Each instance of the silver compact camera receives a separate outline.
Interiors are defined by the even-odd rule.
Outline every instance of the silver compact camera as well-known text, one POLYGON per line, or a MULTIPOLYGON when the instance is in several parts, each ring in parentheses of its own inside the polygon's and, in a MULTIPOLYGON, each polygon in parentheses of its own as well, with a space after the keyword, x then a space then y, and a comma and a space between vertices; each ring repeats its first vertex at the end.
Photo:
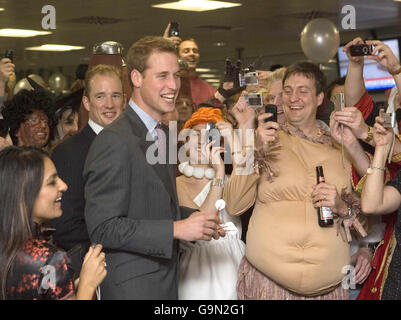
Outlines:
POLYGON ((345 102, 344 93, 339 93, 335 95, 334 94, 333 100, 334 106, 334 110, 337 111, 341 111, 343 110, 345 106, 345 102))
POLYGON ((380 117, 383 118, 384 121, 382 125, 385 128, 395 128, 396 122, 395 112, 391 113, 380 112, 380 117))
POLYGON ((263 107, 263 97, 261 93, 248 93, 250 94, 245 94, 244 97, 248 104, 248 106, 255 108, 259 108, 263 107))
POLYGON ((257 85, 259 84, 258 79, 258 73, 256 72, 246 72, 243 74, 239 73, 239 80, 240 86, 244 86, 257 85))

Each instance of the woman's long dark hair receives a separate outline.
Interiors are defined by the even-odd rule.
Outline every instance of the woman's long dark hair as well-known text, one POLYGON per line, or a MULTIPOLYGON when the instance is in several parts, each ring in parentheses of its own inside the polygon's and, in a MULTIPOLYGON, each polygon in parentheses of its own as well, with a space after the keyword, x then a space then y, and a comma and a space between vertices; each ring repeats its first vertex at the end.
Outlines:
POLYGON ((6 284, 7 276, 17 252, 22 248, 26 241, 32 238, 34 227, 34 223, 32 219, 32 211, 34 204, 42 185, 44 170, 44 159, 49 156, 40 149, 33 147, 13 147, 4 148, 0 153, 0 290, 0 299, 6 299, 6 284))

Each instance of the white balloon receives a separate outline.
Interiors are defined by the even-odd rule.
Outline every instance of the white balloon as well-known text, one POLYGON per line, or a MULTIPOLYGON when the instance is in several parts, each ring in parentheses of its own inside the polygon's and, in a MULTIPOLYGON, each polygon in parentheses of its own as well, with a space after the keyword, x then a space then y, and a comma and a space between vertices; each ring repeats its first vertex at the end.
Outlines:
POLYGON ((331 21, 327 19, 320 18, 318 19, 314 19, 307 23, 302 32, 300 40, 302 49, 305 55, 311 60, 316 63, 322 63, 326 62, 335 56, 337 52, 340 42, 340 37, 339 32, 335 25, 331 21))
MULTIPOLYGON (((18 93, 20 91, 24 89, 29 90, 33 90, 32 86, 30 84, 26 78, 22 78, 24 79, 19 80, 16 84, 13 91, 14 95, 18 93)), ((46 84, 42 77, 36 74, 31 74, 27 76, 35 81, 38 84, 46 88, 46 84)))
POLYGON ((51 75, 49 79, 49 85, 50 89, 56 92, 56 93, 60 93, 61 92, 67 88, 67 80, 65 76, 59 72, 56 72, 51 75))
POLYGON ((24 89, 29 90, 33 90, 32 86, 31 86, 26 78, 22 78, 24 79, 19 80, 16 84, 13 91, 14 95, 15 95, 20 91, 24 89))

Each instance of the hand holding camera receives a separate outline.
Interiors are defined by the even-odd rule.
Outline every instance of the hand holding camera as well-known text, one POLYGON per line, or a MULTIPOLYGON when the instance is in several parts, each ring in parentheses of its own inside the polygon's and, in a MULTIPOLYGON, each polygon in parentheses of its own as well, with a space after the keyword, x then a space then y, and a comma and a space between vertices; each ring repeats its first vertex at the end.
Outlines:
POLYGON ((232 112, 238 124, 239 129, 253 129, 254 127, 255 118, 256 112, 255 108, 253 108, 249 107, 248 103, 245 98, 245 97, 248 93, 245 91, 243 91, 240 97, 235 105, 232 109, 232 112))
POLYGON ((170 22, 167 26, 164 32, 163 37, 168 39, 173 42, 174 42, 175 46, 178 47, 182 40, 181 39, 179 36, 179 24, 176 22, 170 22))
POLYGON ((264 113, 258 116, 258 126, 256 130, 256 147, 262 147, 268 145, 276 141, 278 138, 277 130, 280 128, 278 123, 273 121, 275 116, 276 118, 278 114, 274 112, 274 105, 268 105, 266 109, 267 111, 271 111, 273 112, 264 113))
POLYGON ((9 49, 8 48, 5 52, 4 58, 0 60, 0 85, 1 83, 5 84, 8 80, 10 76, 14 73, 15 65, 12 63, 13 59, 13 51, 9 49))
POLYGON ((390 150, 393 138, 393 127, 391 127, 392 115, 391 113, 385 113, 383 108, 382 110, 381 108, 379 116, 375 119, 376 121, 373 127, 373 137, 375 144, 376 148, 381 147, 385 147, 387 150, 387 154, 389 150, 390 150))
POLYGON ((357 37, 345 45, 343 49, 343 52, 345 52, 350 62, 359 65, 363 65, 364 63, 364 57, 360 55, 353 55, 354 54, 358 52, 363 52, 363 51, 360 46, 365 44, 361 37, 357 37), (353 48, 352 50, 352 54, 351 53, 351 47, 353 48))
POLYGON ((240 83, 241 61, 239 59, 236 64, 237 65, 233 65, 230 59, 226 59, 226 68, 223 81, 220 85, 218 89, 217 89, 220 94, 226 99, 244 90, 246 86, 241 86, 240 83))
POLYGON ((380 41, 376 40, 366 41, 366 45, 374 46, 374 50, 372 52, 371 56, 367 57, 367 59, 374 60, 385 68, 386 68, 389 73, 393 75, 401 74, 401 67, 400 62, 394 54, 389 46, 380 41))

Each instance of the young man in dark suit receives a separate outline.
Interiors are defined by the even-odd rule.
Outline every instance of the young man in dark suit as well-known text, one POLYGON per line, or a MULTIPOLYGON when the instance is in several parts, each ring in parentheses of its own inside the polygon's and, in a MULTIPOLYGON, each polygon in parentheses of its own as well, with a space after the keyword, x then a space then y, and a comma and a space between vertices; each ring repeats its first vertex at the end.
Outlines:
POLYGON ((84 165, 89 148, 96 136, 107 125, 113 122, 122 112, 125 103, 122 88, 120 77, 120 71, 114 67, 109 65, 97 65, 88 71, 85 79, 86 87, 85 93, 82 99, 84 106, 89 113, 89 120, 87 125, 78 133, 65 141, 56 147, 52 154, 52 159, 55 164, 58 174, 68 184, 68 190, 63 194, 62 201, 62 207, 63 213, 61 217, 51 221, 51 226, 56 228, 54 239, 57 245, 66 250, 70 250, 75 246, 80 244, 84 247, 81 251, 85 253, 90 243, 84 216, 85 205, 83 171, 84 165))
POLYGON ((165 151, 168 139, 166 129, 157 129, 163 114, 173 111, 180 86, 178 58, 173 42, 160 37, 145 37, 132 45, 127 55, 127 62, 129 74, 133 87, 133 92, 129 103, 121 116, 103 131, 94 141, 89 151, 84 170, 86 203, 85 216, 91 241, 102 244, 107 255, 107 263, 108 275, 100 288, 103 299, 178 299, 178 239, 190 241, 204 239, 219 238, 218 221, 215 213, 195 212, 187 208, 179 207, 176 190, 174 164, 150 164, 149 150, 156 142, 159 153, 165 151))

